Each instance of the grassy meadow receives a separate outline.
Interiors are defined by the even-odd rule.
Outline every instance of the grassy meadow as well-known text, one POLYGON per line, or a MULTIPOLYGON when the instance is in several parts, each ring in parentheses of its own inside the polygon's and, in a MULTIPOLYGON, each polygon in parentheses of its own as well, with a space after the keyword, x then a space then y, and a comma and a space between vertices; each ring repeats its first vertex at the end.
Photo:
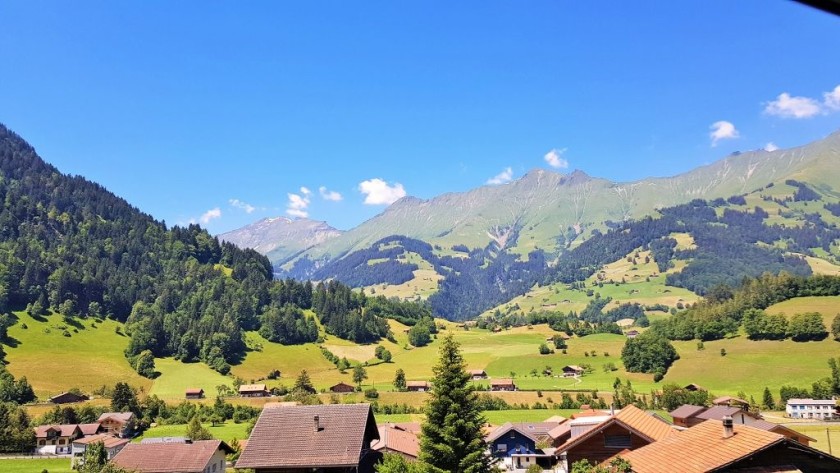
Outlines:
POLYGON ((44 471, 51 473, 72 473, 76 472, 70 467, 70 458, 20 458, 18 459, 0 459, 0 470, 4 473, 41 473, 44 471))

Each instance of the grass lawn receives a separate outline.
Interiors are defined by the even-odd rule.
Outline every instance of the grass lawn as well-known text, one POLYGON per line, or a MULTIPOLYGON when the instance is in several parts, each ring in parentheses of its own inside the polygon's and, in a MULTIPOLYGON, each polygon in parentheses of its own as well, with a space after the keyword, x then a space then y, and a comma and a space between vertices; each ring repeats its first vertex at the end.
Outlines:
POLYGON ((37 320, 23 312, 14 312, 19 321, 7 330, 12 342, 11 346, 5 346, 7 367, 15 377, 26 376, 39 398, 44 399, 76 387, 89 392, 103 385, 112 386, 121 380, 147 391, 151 386, 151 381, 138 375, 130 366, 123 353, 129 338, 114 331, 122 325, 109 319, 97 324, 97 328, 92 328, 93 320, 78 320, 78 327, 67 325, 59 314, 42 317, 37 320), (63 335, 65 325, 70 336, 63 335))
MULTIPOLYGON (((226 423, 212 427, 209 423, 203 425, 210 431, 214 438, 222 440, 229 443, 235 438, 241 440, 249 438, 246 432, 249 423, 241 423, 237 424, 231 421, 227 421, 226 423)), ((133 442, 140 442, 143 438, 160 437, 182 437, 185 435, 187 424, 174 424, 172 425, 160 425, 147 429, 142 436, 137 437, 133 442)))
POLYGON ((39 473, 46 470, 50 473, 72 473, 75 471, 70 466, 70 458, 28 459, 23 458, 11 460, 5 459, 0 459, 0 470, 4 473, 39 473))
MULTIPOLYGON (((830 331, 832 322, 835 316, 840 315, 840 296, 824 296, 818 297, 804 297, 794 298, 771 306, 766 309, 767 314, 784 314, 789 318, 795 314, 809 312, 817 312, 821 314, 826 327, 830 331)), ((836 350, 840 351, 840 345, 839 343, 836 350)))
POLYGON ((222 375, 202 363, 186 363, 170 358, 155 359, 156 370, 161 373, 154 381, 149 394, 153 394, 167 401, 177 401, 185 398, 185 389, 193 387, 204 389, 206 398, 212 398, 217 394, 215 387, 222 384, 232 386, 232 377, 222 375))
POLYGON ((824 425, 810 425, 806 423, 798 423, 794 424, 788 424, 785 426, 816 439, 816 442, 812 442, 810 446, 826 452, 832 453, 836 457, 840 452, 840 424, 824 425), (829 435, 831 443, 831 452, 829 452, 829 435))

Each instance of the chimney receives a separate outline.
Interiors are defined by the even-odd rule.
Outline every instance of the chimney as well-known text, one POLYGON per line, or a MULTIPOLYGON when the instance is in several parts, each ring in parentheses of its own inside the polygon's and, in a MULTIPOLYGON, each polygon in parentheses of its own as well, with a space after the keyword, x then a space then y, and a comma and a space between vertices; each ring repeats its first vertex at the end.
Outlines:
POLYGON ((731 438, 734 434, 733 420, 731 416, 725 415, 722 420, 724 433, 723 434, 723 438, 726 439, 731 438))
POLYGON ((320 426, 319 417, 320 416, 316 415, 314 417, 314 431, 317 432, 321 430, 320 426))

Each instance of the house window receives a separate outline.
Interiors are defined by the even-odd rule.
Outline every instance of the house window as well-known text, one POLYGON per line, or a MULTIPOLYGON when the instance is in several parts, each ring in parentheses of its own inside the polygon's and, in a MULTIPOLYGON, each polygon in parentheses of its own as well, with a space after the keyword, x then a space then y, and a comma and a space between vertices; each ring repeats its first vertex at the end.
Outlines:
POLYGON ((507 450, 507 445, 505 444, 497 444, 496 450, 498 451, 496 452, 506 452, 507 450))
POLYGON ((630 435, 606 435, 604 438, 604 446, 608 448, 631 448, 632 444, 630 435))

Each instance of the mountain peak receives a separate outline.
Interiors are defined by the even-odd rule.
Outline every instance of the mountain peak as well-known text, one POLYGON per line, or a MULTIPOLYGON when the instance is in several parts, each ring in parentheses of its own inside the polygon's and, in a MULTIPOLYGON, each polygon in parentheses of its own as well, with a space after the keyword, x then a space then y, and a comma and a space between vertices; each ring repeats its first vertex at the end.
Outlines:
POLYGON ((332 227, 325 222, 303 218, 290 219, 282 216, 264 218, 247 226, 219 235, 220 240, 231 242, 242 248, 251 248, 265 254, 274 253, 281 257, 287 254, 292 254, 341 235, 343 232, 332 227))

